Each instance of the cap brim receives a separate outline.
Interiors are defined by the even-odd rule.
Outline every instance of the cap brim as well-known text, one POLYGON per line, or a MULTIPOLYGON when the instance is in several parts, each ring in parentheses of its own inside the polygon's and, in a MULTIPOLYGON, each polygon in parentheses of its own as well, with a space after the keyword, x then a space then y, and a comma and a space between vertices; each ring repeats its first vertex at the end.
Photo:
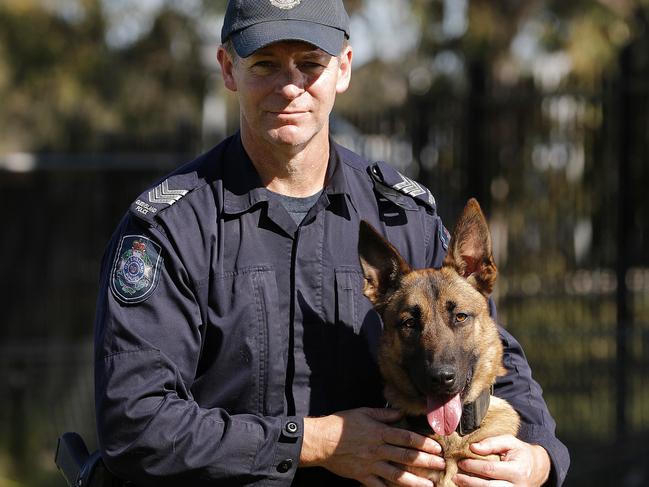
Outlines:
POLYGON ((276 42, 287 41, 302 41, 313 45, 334 56, 338 56, 341 52, 345 35, 344 31, 331 27, 307 21, 293 20, 282 20, 278 21, 272 21, 256 24, 236 32, 231 35, 232 42, 238 55, 244 58, 249 56, 259 49, 276 42))

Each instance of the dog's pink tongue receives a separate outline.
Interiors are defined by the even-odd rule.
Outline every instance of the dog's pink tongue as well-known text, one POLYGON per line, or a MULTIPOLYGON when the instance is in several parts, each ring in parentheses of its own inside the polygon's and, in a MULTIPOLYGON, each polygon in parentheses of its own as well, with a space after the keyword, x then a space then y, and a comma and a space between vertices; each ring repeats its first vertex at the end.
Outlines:
POLYGON ((429 424, 435 433, 443 436, 447 436, 453 433, 456 429, 459 423, 462 412, 462 407, 459 393, 444 402, 429 396, 427 399, 427 419, 429 424))

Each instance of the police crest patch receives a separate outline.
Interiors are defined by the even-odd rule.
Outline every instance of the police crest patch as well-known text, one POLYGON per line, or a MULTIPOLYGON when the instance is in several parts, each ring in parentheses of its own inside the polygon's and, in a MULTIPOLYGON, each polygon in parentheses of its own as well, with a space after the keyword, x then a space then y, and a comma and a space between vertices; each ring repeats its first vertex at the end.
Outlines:
POLYGON ((111 290, 117 299, 126 304, 136 304, 144 301, 152 294, 158 284, 160 265, 162 261, 160 246, 144 236, 128 235, 122 237, 116 255, 111 275, 111 290))

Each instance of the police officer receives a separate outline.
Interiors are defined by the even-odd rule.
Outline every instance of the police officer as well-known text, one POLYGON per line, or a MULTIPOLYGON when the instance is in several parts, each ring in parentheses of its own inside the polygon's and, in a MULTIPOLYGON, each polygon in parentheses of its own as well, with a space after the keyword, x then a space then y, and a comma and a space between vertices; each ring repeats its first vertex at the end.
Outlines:
MULTIPOLYGON (((360 219, 367 220, 387 237, 414 268, 441 266, 448 240, 429 191, 383 164, 371 164, 329 139, 329 116, 336 96, 349 86, 353 51, 347 42, 349 21, 341 0, 230 0, 225 17, 218 57, 225 85, 239 96, 241 131, 144 192, 131 206, 110 242, 103 261, 95 331, 97 424, 100 447, 105 464, 119 477, 139 485, 217 485, 384 486, 388 480, 404 487, 433 485, 405 471, 405 464, 443 469, 439 445, 430 438, 393 427, 400 413, 384 407, 374 353, 382 323, 362 294, 363 280, 356 251, 360 219)), ((509 400, 522 416, 520 438, 496 437, 474 446, 476 452, 500 454, 503 462, 467 461, 462 468, 478 476, 458 475, 459 486, 500 485, 561 485, 569 463, 566 449, 554 436, 554 424, 517 340, 501 329, 508 375, 497 384, 496 394, 509 400)))

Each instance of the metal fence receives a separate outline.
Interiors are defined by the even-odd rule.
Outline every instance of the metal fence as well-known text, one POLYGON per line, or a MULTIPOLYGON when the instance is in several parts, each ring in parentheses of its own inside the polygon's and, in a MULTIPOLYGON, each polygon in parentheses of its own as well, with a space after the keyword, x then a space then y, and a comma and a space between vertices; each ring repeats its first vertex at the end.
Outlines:
POLYGON ((588 90, 566 84, 548 91, 527 82, 505 87, 487 78, 484 66, 470 70, 467 93, 433 93, 410 97, 408 103, 385 114, 380 124, 361 113, 349 115, 362 135, 343 135, 343 141, 372 158, 388 160, 429 186, 438 201, 443 218, 450 226, 467 197, 476 196, 488 212, 500 277, 496 289, 500 320, 520 339, 558 423, 559 436, 572 447, 573 464, 567 485, 649 485, 645 443, 649 436, 649 303, 649 204, 644 196, 649 176, 649 68, 645 39, 622 50, 617 72, 588 90))
POLYGON ((0 242, 0 307, 3 311, 0 337, 0 485, 4 487, 4 474, 21 479, 30 486, 62 485, 52 461, 57 436, 68 429, 83 433, 91 448, 95 445, 91 337, 100 261, 104 247, 131 199, 147 185, 172 167, 171 160, 178 161, 187 156, 128 156, 101 158, 94 156, 67 156, 31 157, 20 155, 12 161, 2 160, 5 170, 0 173, 0 188, 3 198, 0 214, 3 224, 3 236, 0 242))
MULTIPOLYGON (((467 196, 478 196, 489 215, 500 272, 497 294, 500 317, 523 344, 557 422, 561 438, 571 446, 573 465, 567 485, 648 485, 645 442, 649 439, 649 282, 649 201, 641 197, 649 180, 649 71, 637 70, 628 51, 621 60, 621 76, 603 83, 599 90, 542 92, 528 85, 515 88, 489 85, 476 69, 471 92, 465 96, 413 95, 405 106, 381 115, 381 123, 358 114, 343 114, 348 123, 338 123, 337 139, 370 158, 387 160, 431 187, 449 227, 467 196)), ((129 203, 144 187, 189 155, 74 156, 20 157, 6 162, 0 175, 1 213, 4 229, 0 249, 0 308, 3 312, 0 342, 0 465, 24 476, 28 485, 59 485, 51 461, 56 435, 67 429, 77 429, 94 445, 90 338, 99 265, 104 246, 129 203)))

